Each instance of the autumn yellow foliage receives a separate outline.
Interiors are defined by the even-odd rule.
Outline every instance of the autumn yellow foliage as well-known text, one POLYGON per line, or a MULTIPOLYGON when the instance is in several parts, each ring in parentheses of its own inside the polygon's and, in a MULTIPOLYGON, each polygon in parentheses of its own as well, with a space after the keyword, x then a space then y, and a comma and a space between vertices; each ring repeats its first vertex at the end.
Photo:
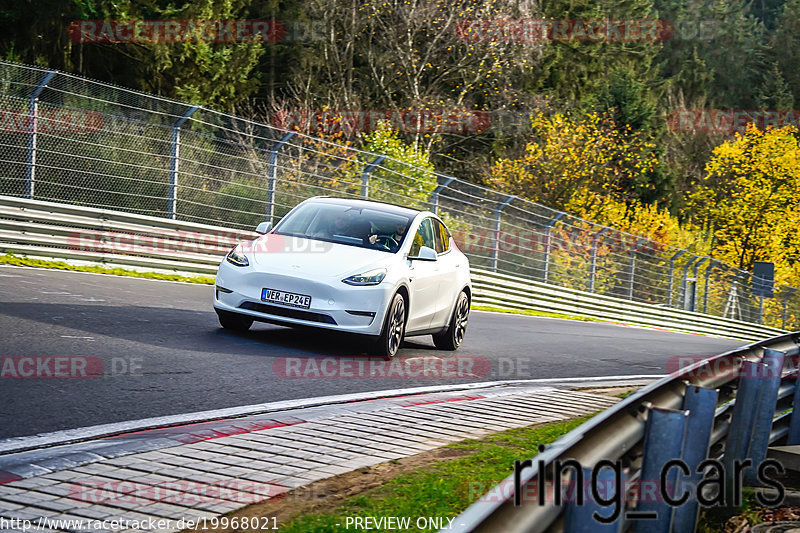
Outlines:
POLYGON ((506 192, 524 197, 557 209, 565 209, 577 191, 586 191, 600 195, 620 198, 634 184, 647 181, 640 178, 645 174, 653 171, 658 163, 653 142, 629 131, 627 126, 620 129, 607 117, 595 113, 579 119, 562 114, 550 116, 539 114, 532 116, 533 136, 522 159, 501 159, 491 168, 489 181, 506 192))
POLYGON ((800 281, 800 149, 797 130, 792 127, 760 130, 751 125, 746 132, 716 147, 705 168, 706 177, 689 196, 689 206, 696 220, 709 226, 713 230, 714 240, 713 254, 718 258, 747 270, 751 269, 754 261, 773 261, 776 265, 776 282, 797 285, 800 281))

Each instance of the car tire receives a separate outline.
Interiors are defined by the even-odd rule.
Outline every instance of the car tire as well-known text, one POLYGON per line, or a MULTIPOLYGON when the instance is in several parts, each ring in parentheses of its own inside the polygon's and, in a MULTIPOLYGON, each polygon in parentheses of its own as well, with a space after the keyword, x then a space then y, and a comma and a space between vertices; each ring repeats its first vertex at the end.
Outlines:
POLYGON ((237 331, 247 331, 251 326, 254 320, 253 318, 240 314, 217 309, 215 309, 221 326, 226 329, 237 331))
POLYGON ((406 304, 405 300, 401 294, 397 293, 393 297, 391 302, 387 309, 381 334, 374 346, 373 352, 387 360, 389 360, 394 357, 403 341, 405 332, 406 314, 405 310, 406 304))
POLYGON ((463 341, 468 321, 470 306, 469 298, 463 290, 457 300, 447 330, 433 335, 433 340, 436 347, 440 349, 452 351, 457 350, 463 341))

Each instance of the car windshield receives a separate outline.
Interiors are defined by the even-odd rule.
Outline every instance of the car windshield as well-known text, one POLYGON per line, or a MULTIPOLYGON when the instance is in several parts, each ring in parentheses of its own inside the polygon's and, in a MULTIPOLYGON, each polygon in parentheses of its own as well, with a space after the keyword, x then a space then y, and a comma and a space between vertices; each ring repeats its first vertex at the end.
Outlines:
POLYGON ((409 217, 375 207, 358 207, 346 204, 339 204, 327 202, 309 202, 300 206, 281 220, 274 230, 275 234, 307 238, 372 249, 393 253, 397 252, 402 244, 411 221, 409 217))

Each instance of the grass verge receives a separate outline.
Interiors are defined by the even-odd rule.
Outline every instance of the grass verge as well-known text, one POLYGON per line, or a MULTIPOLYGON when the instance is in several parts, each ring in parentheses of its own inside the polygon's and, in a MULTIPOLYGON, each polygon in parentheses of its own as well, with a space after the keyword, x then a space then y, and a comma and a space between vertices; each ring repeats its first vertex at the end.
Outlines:
POLYGON ((471 310, 498 312, 504 313, 555 318, 584 321, 593 321, 604 322, 604 320, 585 316, 556 313, 534 310, 521 310, 480 305, 472 305, 471 310))
POLYGON ((11 254, 0 255, 0 264, 46 268, 72 271, 87 272, 143 278, 152 279, 187 282, 192 283, 214 285, 214 278, 206 276, 186 276, 174 274, 165 274, 153 272, 142 272, 119 268, 113 268, 98 266, 84 266, 72 265, 61 261, 41 260, 18 256, 11 254))
MULTIPOLYGON (((345 517, 411 517, 412 531, 434 531, 438 528, 415 528, 417 517, 455 517, 499 482, 512 473, 514 460, 535 457, 538 444, 548 444, 580 425, 593 415, 578 418, 504 431, 480 439, 460 441, 428 452, 362 469, 317 482, 289 493, 284 497, 253 505, 228 515, 229 519, 247 517, 272 520, 275 516, 281 531, 295 533, 345 531, 345 517)), ((218 532, 227 532, 233 529, 219 528, 218 532)))

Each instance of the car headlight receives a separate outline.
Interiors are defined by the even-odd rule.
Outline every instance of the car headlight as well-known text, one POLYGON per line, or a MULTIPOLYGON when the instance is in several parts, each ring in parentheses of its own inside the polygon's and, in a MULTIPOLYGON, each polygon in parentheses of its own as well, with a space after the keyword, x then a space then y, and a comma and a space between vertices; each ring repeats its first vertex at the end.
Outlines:
POLYGON ((244 267, 249 266, 249 261, 244 253, 240 244, 238 244, 227 254, 226 259, 229 263, 239 267, 244 267))
POLYGON ((350 276, 342 280, 345 284, 360 286, 378 285, 386 276, 386 268, 377 268, 379 269, 374 269, 367 272, 350 276))

